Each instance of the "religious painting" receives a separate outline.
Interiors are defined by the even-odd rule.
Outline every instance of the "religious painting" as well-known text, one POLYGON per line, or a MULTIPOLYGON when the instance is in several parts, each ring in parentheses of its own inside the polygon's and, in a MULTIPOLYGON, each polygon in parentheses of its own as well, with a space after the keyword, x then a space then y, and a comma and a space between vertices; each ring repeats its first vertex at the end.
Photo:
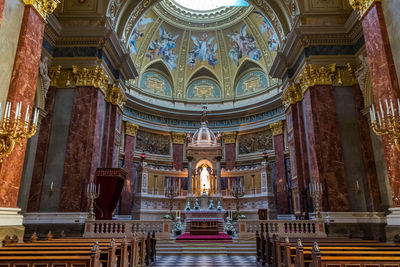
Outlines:
POLYGON ((272 150, 273 148, 272 133, 270 129, 260 132, 239 135, 239 154, 246 154, 258 152, 262 152, 266 150, 272 150))
POLYGON ((139 130, 138 130, 136 138, 136 148, 135 150, 139 152, 143 152, 151 154, 166 155, 170 155, 170 139, 169 135, 164 135, 147 132, 139 130))
POLYGON ((159 37, 151 42, 148 49, 146 56, 149 60, 153 60, 157 56, 161 57, 164 62, 171 70, 176 68, 177 55, 175 49, 177 46, 176 42, 180 34, 174 35, 168 31, 161 25, 159 28, 159 37))
POLYGON ((188 98, 195 99, 219 99, 221 96, 221 91, 219 87, 214 81, 206 79, 200 79, 191 83, 188 88, 188 92, 187 94, 188 98))
POLYGON ((247 56, 251 59, 258 61, 262 56, 261 50, 256 46, 256 42, 254 36, 247 32, 247 25, 245 24, 241 27, 240 31, 236 31, 232 34, 228 34, 228 38, 229 37, 233 45, 229 52, 230 57, 234 62, 236 66, 239 66, 239 61, 243 56, 247 56))
POLYGON ((267 87, 268 87, 268 80, 264 73, 261 71, 251 71, 243 76, 239 81, 236 88, 236 92, 237 96, 241 96, 250 94, 261 90, 267 87))
POLYGON ((150 17, 146 17, 147 13, 141 17, 134 27, 131 35, 128 41, 129 45, 129 49, 130 53, 136 55, 138 51, 137 43, 140 38, 143 37, 144 33, 146 29, 147 25, 153 22, 153 19, 150 17))
POLYGON ((260 23, 259 28, 262 34, 266 37, 268 44, 269 49, 272 51, 277 51, 279 44, 279 39, 270 21, 266 18, 264 14, 259 11, 254 11, 254 13, 258 19, 260 23))
POLYGON ((142 76, 140 83, 140 88, 155 94, 158 95, 166 96, 170 96, 172 95, 172 91, 171 86, 168 80, 162 75, 158 73, 151 71, 145 72, 142 76))
POLYGON ((203 63, 204 62, 208 62, 209 65, 213 67, 219 62, 216 58, 216 53, 218 46, 217 42, 214 42, 215 37, 213 36, 207 37, 209 36, 205 33, 199 38, 193 34, 191 37, 192 41, 193 39, 194 45, 190 52, 189 50, 188 57, 188 63, 193 70, 195 67, 197 62, 203 63))

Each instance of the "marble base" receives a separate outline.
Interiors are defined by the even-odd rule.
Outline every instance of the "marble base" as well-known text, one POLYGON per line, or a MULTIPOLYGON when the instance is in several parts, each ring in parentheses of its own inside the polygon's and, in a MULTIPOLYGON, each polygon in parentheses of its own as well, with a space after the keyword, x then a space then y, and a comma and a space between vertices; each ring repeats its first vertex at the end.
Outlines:
MULTIPOLYGON (((20 243, 21 242, 22 242, 24 237, 25 227, 21 225, 22 226, 0 226, 0 240, 1 241, 4 240, 7 235, 11 237, 13 237, 15 234, 18 238, 20 243)), ((2 245, 2 243, 0 242, 0 248, 2 245)))
POLYGON ((387 215, 387 225, 390 226, 398 226, 400 229, 400 208, 389 208, 389 210, 391 213, 387 215))
POLYGON ((12 208, 0 207, 0 226, 22 226, 23 218, 24 217, 18 213, 22 210, 18 208, 12 208))
POLYGON ((48 213, 42 212, 38 213, 25 213, 24 216, 23 221, 24 225, 29 224, 84 224, 85 221, 89 213, 85 212, 50 212, 48 213))

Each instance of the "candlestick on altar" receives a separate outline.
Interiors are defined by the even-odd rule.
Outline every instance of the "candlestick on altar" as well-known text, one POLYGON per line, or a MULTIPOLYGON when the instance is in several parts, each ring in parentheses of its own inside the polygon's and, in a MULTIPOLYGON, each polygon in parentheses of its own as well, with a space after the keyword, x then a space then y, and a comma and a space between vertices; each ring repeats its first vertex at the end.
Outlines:
POLYGON ((89 200, 89 210, 87 219, 90 220, 95 220, 94 205, 94 200, 99 197, 100 193, 100 184, 97 185, 93 183, 89 183, 87 186, 87 196, 89 200))
POLYGON ((320 201, 323 190, 322 185, 322 183, 314 182, 313 182, 309 184, 309 188, 310 192, 311 195, 314 200, 315 205, 315 209, 316 217, 320 218, 321 217, 320 208, 320 201))

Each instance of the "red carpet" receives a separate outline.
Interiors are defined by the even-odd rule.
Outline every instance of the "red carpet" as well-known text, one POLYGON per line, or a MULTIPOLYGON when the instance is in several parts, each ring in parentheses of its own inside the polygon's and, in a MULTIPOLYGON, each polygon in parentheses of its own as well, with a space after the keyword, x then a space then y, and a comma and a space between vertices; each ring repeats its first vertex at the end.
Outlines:
POLYGON ((192 235, 189 233, 185 233, 176 238, 177 243, 178 242, 205 242, 203 241, 210 242, 232 242, 232 238, 228 235, 224 233, 220 233, 217 235, 192 235))

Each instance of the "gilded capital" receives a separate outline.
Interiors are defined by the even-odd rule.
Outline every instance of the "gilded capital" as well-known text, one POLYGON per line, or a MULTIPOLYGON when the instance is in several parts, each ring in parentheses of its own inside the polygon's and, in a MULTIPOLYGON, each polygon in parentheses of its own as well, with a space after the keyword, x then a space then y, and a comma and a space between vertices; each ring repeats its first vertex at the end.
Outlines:
POLYGON ((297 83, 293 83, 288 87, 287 87, 281 97, 282 101, 286 108, 292 104, 294 104, 302 100, 302 93, 300 85, 297 83))
POLYGON ((63 68, 59 65, 57 66, 53 66, 48 69, 48 72, 50 80, 51 80, 50 85, 52 87, 57 87, 58 81, 60 77, 61 73, 61 68, 63 68))
POLYGON ((122 110, 124 105, 125 105, 127 99, 123 90, 114 84, 110 85, 109 84, 107 92, 105 96, 105 101, 106 101, 114 105, 118 105, 121 109, 122 110))
POLYGON ((184 144, 186 139, 186 135, 185 133, 177 132, 172 132, 171 137, 172 135, 172 143, 175 144, 184 144))
POLYGON ((372 4, 377 2, 381 2, 381 0, 349 0, 349 2, 353 9, 359 13, 360 17, 363 17, 368 9, 370 8, 372 4))
POLYGON ((273 123, 272 122, 269 126, 271 129, 274 136, 277 135, 283 134, 283 122, 281 119, 280 121, 273 123))
POLYGON ((227 144, 236 143, 237 132, 224 132, 222 133, 224 144, 227 144))
POLYGON ((104 94, 105 95, 107 94, 108 86, 110 80, 109 78, 105 73, 103 68, 99 66, 89 67, 80 67, 72 65, 72 71, 74 75, 76 86, 92 86, 96 88, 99 88, 104 94))
POLYGON ((336 67, 336 70, 334 75, 333 84, 335 86, 351 86, 358 83, 357 76, 356 78, 355 71, 356 67, 354 66, 349 63, 346 64, 348 65, 341 67, 336 67))
POLYGON ((336 69, 336 64, 325 65, 309 64, 304 67, 304 68, 300 74, 298 80, 302 90, 302 95, 310 87, 317 85, 333 85, 333 79, 336 69))
POLYGON ((137 131, 139 127, 138 125, 131 122, 126 121, 125 124, 125 134, 131 136, 136 136, 137 132, 137 131))
POLYGON ((45 21, 47 16, 47 15, 51 14, 55 10, 57 6, 60 2, 59 0, 24 0, 24 4, 33 6, 42 17, 45 21))

